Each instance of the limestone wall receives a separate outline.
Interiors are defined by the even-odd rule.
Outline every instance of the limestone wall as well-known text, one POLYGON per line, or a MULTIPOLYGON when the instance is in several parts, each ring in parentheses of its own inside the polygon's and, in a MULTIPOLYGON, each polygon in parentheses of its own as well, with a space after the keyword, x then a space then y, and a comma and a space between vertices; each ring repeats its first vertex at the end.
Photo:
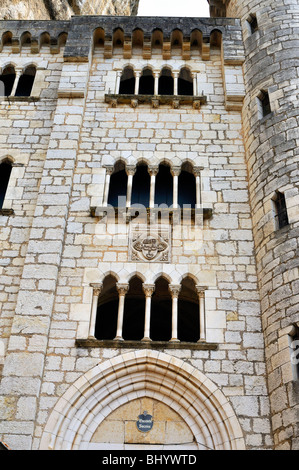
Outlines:
MULTIPOLYGON (((176 20, 164 20, 165 31, 163 52, 136 44, 132 48, 126 36, 125 48, 113 45, 112 32, 117 22, 127 31, 136 27, 135 19, 106 18, 106 41, 93 43, 92 33, 99 24, 83 18, 71 21, 66 47, 52 56, 44 45, 37 54, 23 47, 12 53, 12 44, 4 45, 0 59, 4 65, 13 58, 14 63, 44 60, 45 76, 40 88, 40 100, 32 103, 3 100, 0 107, 4 120, 9 119, 9 127, 3 126, 0 132, 8 154, 14 151, 24 164, 17 180, 18 200, 11 198, 14 216, 1 216, 2 259, 6 260, 1 272, 2 285, 1 326, 5 336, 5 357, 0 388, 0 437, 13 448, 38 449, 42 443, 50 449, 54 418, 67 412, 70 403, 73 411, 77 405, 74 383, 84 387, 96 368, 111 360, 113 374, 127 352, 128 366, 133 364, 130 379, 130 399, 136 398, 134 361, 144 345, 103 347, 96 343, 86 344, 92 309, 93 284, 100 283, 107 274, 114 273, 120 282, 128 282, 136 272, 149 284, 162 273, 174 284, 180 283, 184 275, 189 274, 205 289, 207 344, 183 348, 168 345, 140 356, 141 366, 147 368, 144 358, 162 356, 158 378, 162 377, 168 405, 182 392, 181 383, 188 383, 187 398, 200 390, 206 379, 209 387, 200 400, 193 403, 194 410, 211 395, 220 402, 231 420, 236 415, 233 437, 233 446, 244 445, 248 448, 272 448, 261 319, 240 105, 244 88, 240 71, 242 59, 239 24, 233 20, 204 20, 198 25, 207 39, 216 26, 223 31, 223 48, 216 40, 191 50, 189 36, 194 28, 193 20, 180 20, 184 33, 184 48, 169 47, 176 20), (122 224, 120 238, 104 230, 97 217, 92 217, 90 210, 95 200, 101 205, 105 185, 106 167, 119 160, 127 164, 168 162, 174 168, 186 161, 202 168, 202 205, 212 210, 212 217, 188 232, 182 226, 182 234, 173 241, 169 263, 132 262, 129 257, 127 224, 122 224), (117 74, 130 63, 137 74, 147 65, 157 73, 166 65, 176 74, 187 63, 196 81, 196 94, 207 97, 200 106, 189 103, 179 105, 175 99, 169 104, 127 102, 123 103, 107 102, 104 96, 116 92, 117 74), (166 371, 173 363, 176 371, 168 377, 166 371), (231 83, 236 83, 238 93, 232 94, 231 83), (55 87, 55 93, 48 94, 50 87, 55 87), (72 400, 65 406, 65 396, 72 400), (168 367, 163 353, 167 351, 168 367)), ((142 19, 138 24, 145 32, 152 31, 153 19, 142 19)), ((152 379, 150 366, 146 375, 152 398, 157 381, 152 379)), ((113 406, 127 403, 120 385, 113 406)), ((184 427, 181 442, 189 443, 189 434, 184 427)), ((122 369, 112 385, 120 384, 124 373, 122 369)), ((157 420, 165 431, 168 418, 157 420)), ((17 28, 13 33, 15 49, 17 34, 17 28)), ((102 383, 96 378, 95 390, 102 383)), ((112 415, 103 426, 110 426, 112 415)), ((169 443, 171 435, 167 433, 165 442, 169 443)), ((151 42, 145 34, 146 46, 151 42)), ((108 391, 102 386, 99 393, 108 391)))

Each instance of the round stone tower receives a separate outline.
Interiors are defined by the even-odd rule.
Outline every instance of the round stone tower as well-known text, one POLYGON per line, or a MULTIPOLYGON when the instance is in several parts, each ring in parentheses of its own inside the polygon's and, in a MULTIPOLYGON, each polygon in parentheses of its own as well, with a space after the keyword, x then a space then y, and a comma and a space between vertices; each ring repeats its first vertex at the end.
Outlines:
POLYGON ((208 0, 210 4, 210 12, 213 17, 222 16, 240 18, 242 27, 245 51, 244 76, 246 91, 243 110, 244 139, 247 153, 248 175, 261 303, 262 309, 269 393, 270 397, 274 441, 276 449, 299 449, 299 390, 297 356, 292 349, 298 345, 299 305, 299 136, 299 53, 299 0, 208 0))

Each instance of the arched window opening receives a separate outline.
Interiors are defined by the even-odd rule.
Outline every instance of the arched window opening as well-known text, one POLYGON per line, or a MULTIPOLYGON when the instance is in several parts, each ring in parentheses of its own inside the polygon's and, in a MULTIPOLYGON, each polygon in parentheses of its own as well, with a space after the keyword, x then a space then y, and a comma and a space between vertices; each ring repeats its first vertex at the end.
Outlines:
POLYGON ((192 167, 189 163, 185 163, 182 167, 181 173, 178 178, 178 203, 181 208, 185 206, 189 207, 194 208, 196 204, 196 179, 192 171, 192 167))
POLYGON ((16 96, 29 97, 31 94, 32 89, 36 73, 36 69, 34 66, 30 66, 26 68, 24 72, 21 76, 19 80, 15 95, 16 96))
POLYGON ((195 52, 199 55, 201 49, 202 39, 202 35, 201 31, 197 30, 193 30, 190 37, 190 48, 193 53, 195 52))
POLYGON ((139 94, 150 95, 154 95, 154 78, 152 70, 149 68, 145 68, 147 69, 144 69, 141 76, 140 75, 139 88, 139 94))
MULTIPOLYGON (((2 81, 4 85, 4 96, 10 96, 12 91, 13 87, 16 77, 15 69, 12 65, 8 65, 10 66, 5 67, 0 77, 0 81, 2 81)), ((2 91, 0 88, 0 92, 2 93, 2 91)))
POLYGON ((42 33, 42 34, 40 38, 40 47, 42 48, 43 46, 48 47, 50 46, 51 41, 49 33, 46 32, 42 33))
POLYGON ((222 39, 222 35, 221 31, 217 30, 213 30, 211 33, 210 38, 210 46, 212 47, 219 48, 221 47, 222 39))
POLYGON ((105 38, 105 31, 101 28, 97 28, 94 33, 94 48, 100 48, 104 46, 105 38))
POLYGON ((99 296, 95 329, 95 338, 101 340, 112 340, 115 338, 117 329, 118 307, 119 297, 116 286, 116 280, 111 274, 105 278, 101 292, 99 296))
POLYGON ((132 49, 135 53, 137 52, 141 52, 143 48, 144 38, 144 34, 142 30, 140 29, 136 29, 133 31, 132 38, 132 49))
POLYGON ((135 173, 133 177, 133 184, 132 189, 131 204, 139 204, 145 207, 149 207, 150 187, 150 176, 148 172, 148 166, 143 164, 138 165, 135 173))
POLYGON ((7 160, 0 164, 0 209, 4 208, 3 207, 3 204, 8 186, 11 173, 12 167, 11 163, 7 160))
POLYGON ((163 204, 167 205, 169 208, 173 203, 173 178, 171 174, 170 167, 165 164, 159 164, 159 171, 156 177, 155 192, 155 205, 159 206, 163 204))
POLYGON ((3 33, 2 38, 2 43, 3 47, 6 46, 11 46, 12 42, 12 33, 10 31, 6 31, 8 32, 3 33))
POLYGON ((30 32, 24 32, 21 37, 20 43, 22 48, 25 47, 30 47, 31 45, 31 36, 30 32))
POLYGON ((119 94, 134 94, 135 92, 135 78, 133 68, 129 66, 124 69, 124 70, 121 77, 120 84, 119 94))
POLYGON ((174 93, 174 80, 172 76, 171 71, 169 68, 163 68, 160 76, 159 79, 158 94, 161 95, 173 95, 174 93))
POLYGON ((189 95, 193 96, 193 78, 192 78, 190 70, 186 68, 182 68, 180 72, 178 79, 178 94, 181 95, 189 95))
POLYGON ((183 40, 183 35, 181 31, 177 29, 178 30, 174 30, 171 35, 171 47, 173 52, 180 52, 182 48, 183 40))
POLYGON ((124 42, 124 32, 122 31, 123 30, 119 28, 115 30, 113 34, 113 47, 114 49, 123 48, 124 42))
POLYGON ((154 341, 168 341, 171 339, 172 331, 172 300, 171 295, 169 291, 169 284, 167 280, 161 277, 155 282, 155 290, 152 296, 151 307, 150 337, 154 341))
POLYGON ((126 203, 127 189, 127 183, 128 179, 127 174, 125 170, 124 164, 122 162, 118 162, 115 166, 113 174, 111 175, 110 182, 108 200, 108 204, 114 207, 125 207, 126 203))
POLYGON ((142 281, 135 275, 129 282, 129 288, 125 298, 124 312, 123 329, 123 340, 132 340, 139 341, 143 338, 144 334, 145 306, 145 295, 143 291, 142 285, 142 281))
POLYGON ((58 39, 58 43, 59 47, 65 47, 68 35, 68 34, 64 32, 60 34, 59 33, 58 39))
POLYGON ((159 29, 155 29, 152 34, 152 50, 154 53, 156 49, 157 53, 159 50, 160 52, 163 46, 163 32, 159 29))
POLYGON ((180 341, 185 342, 197 342, 200 336, 199 315, 199 308, 198 295, 196 291, 195 282, 190 277, 186 277, 182 282, 178 300, 178 337, 180 341))
POLYGON ((285 195, 277 190, 274 200, 273 199, 274 204, 274 208, 276 223, 277 228, 280 229, 284 227, 289 225, 288 215, 287 210, 285 195))

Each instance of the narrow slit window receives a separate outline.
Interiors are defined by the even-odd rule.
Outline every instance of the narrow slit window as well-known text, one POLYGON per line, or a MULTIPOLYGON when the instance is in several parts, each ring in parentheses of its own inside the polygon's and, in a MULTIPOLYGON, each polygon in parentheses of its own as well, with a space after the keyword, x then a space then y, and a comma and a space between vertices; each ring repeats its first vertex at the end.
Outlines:
POLYGON ((2 209, 9 182, 10 177, 12 168, 10 162, 6 161, 0 164, 0 209, 2 209))
POLYGON ((277 190, 275 197, 273 201, 274 203, 274 207, 276 223, 277 228, 280 229, 284 227, 289 225, 288 215, 287 210, 285 195, 277 190))
POLYGON ((255 15, 251 15, 249 19, 246 21, 248 21, 249 29, 250 33, 253 34, 258 30, 258 24, 257 19, 255 15))
POLYGON ((265 117, 271 114, 271 107, 269 95, 267 91, 262 91, 258 99, 259 99, 259 103, 260 115, 261 117, 265 117))

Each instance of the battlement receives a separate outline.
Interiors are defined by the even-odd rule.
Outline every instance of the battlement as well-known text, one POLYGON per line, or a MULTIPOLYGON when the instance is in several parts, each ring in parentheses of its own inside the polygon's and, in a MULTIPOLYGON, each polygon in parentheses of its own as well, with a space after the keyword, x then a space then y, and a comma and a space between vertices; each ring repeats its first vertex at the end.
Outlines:
POLYGON ((105 58, 111 57, 115 48, 123 47, 124 57, 129 57, 135 44, 142 46, 144 59, 150 58, 153 48, 160 48, 165 59, 171 57, 172 49, 181 47, 183 59, 188 60, 192 49, 199 49, 204 60, 209 58, 210 45, 222 40, 225 62, 242 63, 244 59, 244 53, 240 23, 238 19, 217 18, 164 18, 113 16, 74 16, 70 21, 14 21, 0 21, 0 51, 6 46, 11 46, 13 53, 19 53, 23 47, 30 47, 32 53, 38 53, 43 45, 49 45, 51 52, 55 53, 59 52, 61 45, 65 45, 64 54, 64 61, 87 61, 92 48, 103 47, 105 51, 105 58))

